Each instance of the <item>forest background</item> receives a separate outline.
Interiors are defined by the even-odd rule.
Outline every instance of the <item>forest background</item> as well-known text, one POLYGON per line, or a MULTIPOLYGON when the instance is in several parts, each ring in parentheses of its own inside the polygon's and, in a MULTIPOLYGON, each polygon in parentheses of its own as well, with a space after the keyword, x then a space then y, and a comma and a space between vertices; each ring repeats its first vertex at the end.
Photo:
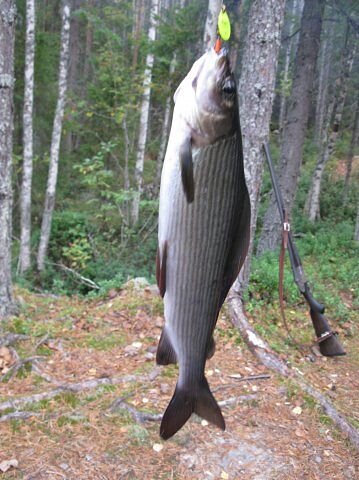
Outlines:
MULTIPOLYGON (((38 251, 44 205, 55 110, 58 99, 59 58, 61 45, 61 1, 36 1, 33 137, 33 172, 31 206, 31 264, 23 263, 20 252, 24 134, 23 119, 25 55, 26 1, 18 1, 15 52, 14 132, 13 211, 13 270, 15 281, 26 287, 61 293, 104 291, 116 287, 131 277, 142 276, 153 282, 154 277, 160 173, 169 131, 173 92, 193 62, 203 52, 203 33, 208 7, 205 1, 188 2, 110 1, 104 2, 73 0, 71 14, 66 101, 62 129, 56 201, 45 263, 39 267, 38 251), (150 101, 144 136, 142 108, 145 99, 150 101), (148 58, 151 54, 153 63, 149 77, 148 58), (134 205, 140 194, 139 211, 134 205)), ((358 140, 358 62, 355 53, 358 30, 358 7, 354 1, 327 2, 323 16, 323 25, 305 139, 303 160, 293 214, 295 232, 301 235, 306 256, 324 247, 327 257, 340 254, 340 241, 347 247, 354 237, 358 200, 357 144, 358 140), (340 123, 319 187, 320 207, 313 213, 308 206, 316 164, 328 148, 340 94, 345 92, 340 123), (343 57, 352 55, 348 72, 344 72, 343 57)), ((271 142, 275 158, 279 155, 288 102, 291 95, 303 2, 287 1, 281 44, 271 125, 271 142)), ((236 75, 240 78, 243 47, 251 2, 227 2, 233 29, 231 47, 236 75)), ((272 278, 273 257, 268 254, 254 261, 250 294, 261 289, 274 293, 273 285, 256 285, 259 268, 272 278)), ((269 177, 265 175, 262 189, 257 232, 259 238, 270 191, 269 177)), ((277 246, 277 242, 268 242, 264 228, 259 243, 260 254, 277 246)))

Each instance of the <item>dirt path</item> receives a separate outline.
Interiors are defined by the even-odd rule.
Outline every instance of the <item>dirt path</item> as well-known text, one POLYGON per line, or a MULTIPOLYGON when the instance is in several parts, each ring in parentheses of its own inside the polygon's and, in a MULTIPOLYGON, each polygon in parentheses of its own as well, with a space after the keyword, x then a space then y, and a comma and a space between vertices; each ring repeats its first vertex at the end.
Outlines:
MULTIPOLYGON (((158 434, 158 422, 137 423, 127 410, 112 407, 120 397, 139 411, 162 413, 171 397, 177 373, 175 367, 154 368, 154 352, 162 323, 160 299, 150 290, 142 292, 126 291, 100 302, 63 298, 47 298, 19 292, 24 300, 23 314, 7 326, 16 332, 29 335, 31 339, 14 345, 21 359, 36 354, 42 356, 37 373, 25 367, 12 379, 0 385, 0 403, 7 399, 54 389, 53 381, 66 383, 132 374, 136 378, 121 384, 103 386, 77 394, 66 392, 52 399, 28 405, 21 410, 31 413, 28 419, 0 422, 0 462, 16 458, 19 468, 11 468, 1 476, 5 479, 67 479, 71 480, 114 479, 239 479, 243 480, 320 479, 342 479, 355 480, 358 476, 358 456, 313 401, 256 362, 223 316, 219 321, 216 337, 217 345, 216 355, 207 363, 207 378, 217 400, 228 403, 222 408, 227 424, 227 432, 221 432, 195 416, 172 440, 163 443, 158 434)), ((359 422, 357 354, 332 361, 297 354, 296 365, 315 385, 330 396, 340 410, 359 422)), ((347 337, 345 341, 347 351, 355 351, 354 337, 347 337)), ((1 414, 12 414, 10 409, 1 414)))

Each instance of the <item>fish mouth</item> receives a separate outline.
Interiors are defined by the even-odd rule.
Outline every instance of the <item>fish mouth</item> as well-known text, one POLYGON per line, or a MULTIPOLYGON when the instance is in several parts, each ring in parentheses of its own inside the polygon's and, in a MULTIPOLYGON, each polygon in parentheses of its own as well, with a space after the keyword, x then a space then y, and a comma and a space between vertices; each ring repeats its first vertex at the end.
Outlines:
POLYGON ((228 55, 228 51, 224 46, 218 54, 217 67, 217 85, 223 96, 226 101, 230 101, 233 100, 236 94, 236 84, 233 73, 231 67, 228 55))

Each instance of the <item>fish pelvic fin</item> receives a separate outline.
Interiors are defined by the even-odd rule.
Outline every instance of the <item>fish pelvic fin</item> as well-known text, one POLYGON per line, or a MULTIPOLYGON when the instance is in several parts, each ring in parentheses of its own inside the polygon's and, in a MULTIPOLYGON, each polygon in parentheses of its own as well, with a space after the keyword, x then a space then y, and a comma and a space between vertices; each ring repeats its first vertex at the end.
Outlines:
POLYGON ((156 363, 159 365, 177 364, 177 356, 175 351, 170 340, 166 327, 164 327, 162 331, 161 335, 157 349, 156 356, 156 363))
POLYGON ((207 380, 204 377, 202 381, 193 391, 185 388, 181 388, 177 385, 173 396, 163 416, 160 428, 160 435, 165 441, 173 436, 187 421, 191 416, 193 412, 199 415, 199 416, 223 430, 225 430, 225 422, 220 409, 209 388, 207 380))
POLYGON ((189 138, 181 145, 179 154, 180 158, 180 163, 182 184, 185 196, 188 203, 192 203, 194 199, 194 192, 195 188, 193 168, 192 148, 191 143, 191 139, 189 138))
POLYGON ((161 297, 163 298, 165 294, 166 288, 166 274, 167 252, 167 241, 165 241, 162 250, 162 255, 160 247, 157 248, 156 263, 156 278, 161 297))

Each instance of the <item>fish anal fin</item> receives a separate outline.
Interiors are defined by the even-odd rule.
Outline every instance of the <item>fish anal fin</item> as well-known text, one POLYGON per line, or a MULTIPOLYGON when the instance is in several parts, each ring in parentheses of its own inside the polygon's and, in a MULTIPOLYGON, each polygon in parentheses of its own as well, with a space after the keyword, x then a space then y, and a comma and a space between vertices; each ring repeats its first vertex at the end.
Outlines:
POLYGON ((164 414, 160 428, 160 434, 163 439, 166 440, 173 436, 187 421, 193 412, 225 431, 225 422, 220 409, 209 388, 207 381, 204 377, 202 381, 198 386, 192 390, 184 388, 181 388, 177 385, 173 396, 164 414))
POLYGON ((216 345, 213 336, 212 336, 208 344, 207 349, 207 359, 208 359, 212 358, 215 352, 216 345))
POLYGON ((162 255, 159 246, 157 250, 156 261, 156 277, 157 283, 160 293, 160 294, 163 298, 166 290, 166 273, 167 251, 167 242, 165 242, 162 249, 162 255))
POLYGON ((157 349, 156 356, 156 361, 158 365, 162 365, 175 364, 177 363, 177 356, 165 327, 164 327, 161 335, 157 349))
POLYGON ((194 183, 193 162, 192 153, 191 138, 187 138, 182 144, 179 151, 181 174, 182 184, 185 196, 188 203, 192 203, 194 199, 194 193, 195 187, 194 183))

